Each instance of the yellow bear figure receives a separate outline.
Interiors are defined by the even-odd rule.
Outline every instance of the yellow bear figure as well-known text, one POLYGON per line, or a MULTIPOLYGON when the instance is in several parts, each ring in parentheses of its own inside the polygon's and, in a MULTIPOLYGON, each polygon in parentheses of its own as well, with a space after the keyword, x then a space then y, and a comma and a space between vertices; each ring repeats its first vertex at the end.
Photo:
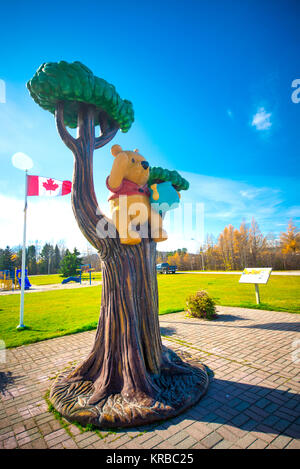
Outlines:
MULTIPOLYGON (((132 151, 123 151, 120 145, 112 145, 111 152, 115 158, 110 175, 107 177, 106 184, 112 194, 109 198, 113 221, 118 231, 121 243, 133 245, 141 242, 141 234, 144 230, 136 231, 135 229, 138 224, 141 228, 146 222, 150 222, 151 228, 151 237, 155 242, 166 241, 167 235, 162 226, 162 219, 159 213, 151 208, 150 199, 150 192, 147 183, 149 176, 149 164, 143 156, 139 154, 138 150, 132 151)), ((147 228, 145 234, 144 236, 148 236, 148 230, 147 228)))

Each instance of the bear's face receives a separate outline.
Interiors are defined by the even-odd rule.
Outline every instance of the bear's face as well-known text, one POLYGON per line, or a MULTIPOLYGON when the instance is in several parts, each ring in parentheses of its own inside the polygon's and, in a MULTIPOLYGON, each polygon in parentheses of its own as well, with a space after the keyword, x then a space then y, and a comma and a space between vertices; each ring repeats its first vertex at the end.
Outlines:
POLYGON ((127 151, 128 159, 128 163, 127 170, 125 174, 125 178, 137 184, 142 186, 146 184, 149 178, 149 164, 143 156, 136 152, 131 151, 127 151))
POLYGON ((123 156, 127 155, 127 162, 124 173, 124 178, 137 184, 138 185, 142 186, 146 184, 149 178, 149 173, 150 171, 149 164, 143 156, 139 154, 137 150, 133 151, 123 151, 119 145, 114 145, 111 150, 112 154, 117 158, 122 155, 123 156))

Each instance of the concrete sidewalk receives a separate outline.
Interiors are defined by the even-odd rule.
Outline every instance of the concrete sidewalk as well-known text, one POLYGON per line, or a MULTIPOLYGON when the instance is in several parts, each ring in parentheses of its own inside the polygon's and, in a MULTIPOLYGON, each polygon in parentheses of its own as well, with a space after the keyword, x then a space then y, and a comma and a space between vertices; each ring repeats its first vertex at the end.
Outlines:
POLYGON ((199 403, 180 416, 159 424, 113 432, 99 430, 100 434, 91 431, 83 432, 73 424, 68 424, 66 428, 48 412, 44 397, 53 377, 64 368, 80 362, 89 352, 93 343, 95 331, 91 331, 49 340, 8 350, 6 366, 0 364, 0 448, 59 448, 156 449, 255 448, 300 448, 300 399, 299 395, 300 347, 300 316, 286 313, 227 307, 218 307, 219 319, 212 322, 185 318, 184 312, 159 317, 164 344, 174 349, 194 356, 209 368, 211 376, 211 383, 207 394, 199 403))
MULTIPOLYGON (((57 290, 55 291, 69 289, 83 288, 88 287, 90 288, 95 286, 102 285, 102 281, 92 281, 91 285, 90 286, 89 281, 82 281, 82 284, 73 282, 72 283, 64 284, 59 283, 59 284, 36 285, 32 285, 30 289, 26 290, 25 289, 25 294, 33 293, 38 292, 43 292, 57 290)), ((16 290, 11 290, 5 291, 1 290, 0 292, 0 296, 3 295, 11 295, 18 294, 22 293, 20 289, 16 290)))

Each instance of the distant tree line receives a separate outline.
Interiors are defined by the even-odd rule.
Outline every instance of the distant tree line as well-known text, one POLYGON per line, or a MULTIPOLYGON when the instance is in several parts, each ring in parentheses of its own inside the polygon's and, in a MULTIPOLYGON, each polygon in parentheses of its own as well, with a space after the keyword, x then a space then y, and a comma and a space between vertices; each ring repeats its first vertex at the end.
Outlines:
MULTIPOLYGON (((80 253, 75 246, 73 252, 70 251, 63 246, 53 245, 49 243, 45 243, 39 253, 35 245, 31 245, 26 248, 26 266, 28 270, 28 275, 55 274, 60 274, 63 276, 69 276, 78 274, 77 270, 82 263, 86 263, 85 258, 81 258, 80 253)), ((11 270, 21 267, 22 252, 21 248, 11 248, 8 246, 4 249, 0 249, 0 270, 11 270)))
POLYGON ((242 270, 247 267, 271 267, 275 270, 295 270, 300 269, 300 232, 291 219, 288 225, 286 231, 281 233, 277 239, 274 235, 263 235, 254 217, 249 226, 243 221, 238 229, 230 225, 226 226, 216 239, 211 235, 207 236, 205 244, 199 248, 199 253, 195 254, 188 253, 186 249, 180 249, 170 252, 158 252, 157 259, 157 263, 167 262, 171 265, 177 265, 179 270, 214 270, 219 271, 242 270))
MULTIPOLYGON (((226 226, 217 238, 208 234, 205 244, 201 246, 197 254, 188 253, 186 248, 178 249, 174 251, 162 252, 157 252, 157 263, 166 262, 172 265, 177 265, 179 270, 242 270, 247 267, 271 267, 275 270, 287 270, 300 269, 300 232, 291 219, 288 225, 286 231, 281 233, 277 239, 274 235, 263 235, 254 217, 249 226, 243 221, 238 229, 230 225, 226 226)), ((80 257, 80 253, 76 248, 71 252, 63 245, 45 243, 39 251, 35 245, 28 246, 26 250, 26 265, 29 275, 52 274, 58 273, 64 276, 75 275, 80 265, 89 263, 95 271, 101 271, 101 263, 98 255, 92 252, 80 257)), ((22 251, 20 247, 14 248, 7 247, 0 250, 0 270, 12 270, 21 266, 22 251)))

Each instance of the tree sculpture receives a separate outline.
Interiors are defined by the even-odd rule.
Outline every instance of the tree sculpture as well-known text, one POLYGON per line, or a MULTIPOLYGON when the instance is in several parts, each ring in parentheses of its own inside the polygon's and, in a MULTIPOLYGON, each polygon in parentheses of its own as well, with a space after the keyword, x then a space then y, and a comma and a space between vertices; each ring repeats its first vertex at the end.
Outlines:
POLYGON ((119 129, 124 132, 128 131, 134 119, 132 105, 129 101, 121 99, 114 87, 102 79, 94 76, 90 70, 79 62, 69 63, 62 61, 58 63, 46 63, 40 66, 35 75, 27 84, 31 96, 40 106, 54 114, 59 135, 73 154, 75 158, 72 194, 72 207, 78 224, 85 237, 98 252, 103 264, 103 280, 100 316, 94 344, 89 355, 77 368, 59 375, 51 388, 50 399, 58 411, 67 418, 85 424, 92 424, 102 427, 132 426, 174 416, 196 402, 207 389, 208 379, 204 367, 184 362, 172 351, 162 346, 158 318, 158 297, 156 267, 156 244, 150 237, 142 239, 141 243, 133 246, 121 244, 117 233, 115 238, 109 235, 115 232, 112 222, 98 207, 94 189, 93 174, 93 152, 111 141, 119 129), (77 128, 77 138, 73 137, 65 127, 77 128), (95 128, 99 125, 100 135, 95 137, 95 128))

